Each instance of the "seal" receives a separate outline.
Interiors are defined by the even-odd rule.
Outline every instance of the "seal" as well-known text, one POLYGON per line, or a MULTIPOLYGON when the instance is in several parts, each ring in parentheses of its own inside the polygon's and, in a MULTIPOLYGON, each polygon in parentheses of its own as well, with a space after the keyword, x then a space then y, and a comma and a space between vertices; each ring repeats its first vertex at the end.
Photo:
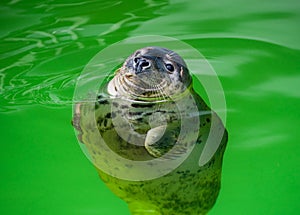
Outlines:
POLYGON ((80 103, 75 105, 75 113, 73 119, 73 125, 78 131, 79 140, 85 144, 101 178, 114 193, 128 203, 132 214, 206 214, 214 204, 220 191, 222 161, 228 138, 227 132, 222 122, 215 112, 211 110, 201 97, 194 91, 192 77, 183 59, 176 52, 160 47, 145 47, 134 52, 115 73, 112 79, 106 84, 101 87, 96 103, 80 103), (117 161, 110 157, 102 157, 105 149, 97 142, 95 133, 99 133, 110 149, 121 157, 134 161, 150 161, 157 158, 176 160, 183 154, 189 152, 189 156, 178 166, 171 171, 158 178, 147 180, 126 180, 114 177, 113 171, 126 171, 129 175, 133 171, 131 165, 125 164, 114 168, 110 174, 98 168, 102 164, 114 166, 117 161), (213 141, 219 141, 219 148, 204 166, 199 166, 198 161, 204 147, 208 142, 209 134, 215 134, 222 131, 221 140, 213 139, 213 141), (96 129, 90 123, 96 119, 96 129))

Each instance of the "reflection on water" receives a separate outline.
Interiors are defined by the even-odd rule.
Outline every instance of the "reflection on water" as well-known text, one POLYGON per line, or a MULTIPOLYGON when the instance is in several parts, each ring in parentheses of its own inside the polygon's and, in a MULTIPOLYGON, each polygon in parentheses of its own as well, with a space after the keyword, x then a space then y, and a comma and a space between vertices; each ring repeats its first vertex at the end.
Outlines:
MULTIPOLYGON (((281 58, 282 54, 298 53, 294 50, 282 47, 298 47, 296 34, 277 34, 279 30, 284 32, 296 29, 296 22, 299 18, 295 16, 297 11, 291 4, 281 4, 280 8, 260 3, 259 11, 254 3, 243 9, 235 10, 237 1, 227 2, 228 7, 211 4, 184 4, 179 2, 168 5, 152 1, 147 1, 138 8, 128 5, 126 9, 124 3, 118 1, 110 3, 91 1, 68 3, 57 3, 53 1, 41 3, 26 3, 22 1, 11 1, 1 7, 3 21, 8 18, 12 21, 12 25, 4 24, 2 31, 3 39, 1 53, 2 64, 0 72, 0 84, 2 109, 6 106, 12 107, 17 104, 26 104, 35 102, 47 104, 64 104, 71 100, 74 81, 85 65, 96 52, 113 42, 123 39, 128 35, 161 34, 160 30, 171 36, 175 36, 188 42, 203 52, 210 61, 218 69, 220 76, 233 76, 239 79, 241 71, 244 79, 247 71, 252 72, 248 65, 256 61, 265 61, 260 64, 260 71, 262 65, 266 65, 266 60, 278 63, 277 58, 281 58), (108 10, 118 11, 119 16, 113 17, 109 15, 108 10), (32 7, 30 11, 22 10, 28 7, 32 7), (244 64, 247 69, 242 69, 244 64), (188 12, 189 16, 185 16, 188 12)), ((250 80, 262 82, 268 73, 262 71, 250 80)), ((285 59, 287 65, 296 64, 292 57, 291 59, 285 59)), ((276 68, 275 73, 284 73, 285 69, 276 68)), ((289 89, 284 91, 289 94, 289 89)), ((233 86, 240 86, 238 83, 233 86)))
POLYGON ((92 1, 69 3, 65 4, 52 1, 37 4, 20 1, 13 1, 1 6, 3 12, 1 17, 4 21, 8 16, 13 20, 15 25, 19 24, 19 26, 9 26, 4 24, 3 40, 2 49, 0 55, 3 64, 0 71, 1 109, 13 109, 18 107, 15 105, 24 105, 32 103, 41 103, 49 105, 63 105, 71 102, 75 81, 81 71, 96 52, 108 45, 114 34, 118 37, 112 41, 117 42, 127 32, 122 29, 126 26, 134 27, 146 19, 149 19, 152 12, 150 9, 160 7, 166 3, 157 3, 147 0, 145 5, 141 4, 139 8, 132 8, 119 1, 113 2, 102 2, 92 1), (120 13, 118 17, 111 17, 108 12, 112 7, 120 13), (31 7, 27 12, 21 9, 31 7), (148 12, 143 12, 143 8, 148 8, 148 12), (143 17, 138 15, 143 13, 143 17), (124 12, 128 10, 133 12, 124 12), (35 22, 31 22, 34 18, 35 22))
MULTIPOLYGON (((292 168, 298 161, 296 155, 300 153, 297 143, 299 138, 299 72, 300 45, 299 41, 300 5, 296 0, 264 2, 260 1, 245 2, 238 0, 230 0, 223 3, 204 0, 199 2, 175 0, 168 1, 146 0, 138 4, 119 1, 71 1, 64 2, 53 0, 41 1, 9 0, 0 2, 1 37, 0 52, 0 112, 5 116, 11 114, 10 110, 21 110, 25 112, 33 108, 33 104, 41 104, 45 107, 58 107, 62 108, 71 103, 76 79, 84 67, 97 52, 115 42, 133 36, 151 34, 170 36, 183 40, 199 50, 210 62, 219 76, 225 91, 228 110, 227 128, 231 134, 224 166, 224 184, 217 205, 211 213, 232 212, 232 207, 241 213, 252 204, 257 206, 251 210, 252 214, 262 213, 269 204, 274 206, 265 213, 295 213, 297 206, 293 201, 300 198, 298 179, 300 168, 292 168), (256 177, 260 173, 264 177, 256 177)), ((2 151, 20 156, 24 154, 17 148, 11 151, 7 149, 2 151)), ((19 142, 9 138, 6 142, 19 142)), ((28 120, 28 126, 35 126, 28 120)))
POLYGON ((292 75, 287 77, 283 76, 282 77, 278 76, 270 79, 270 80, 260 85, 254 86, 254 90, 253 91, 262 93, 263 94, 267 94, 271 93, 280 94, 286 97, 292 97, 299 98, 300 96, 299 86, 300 80, 300 76, 298 75, 292 75))

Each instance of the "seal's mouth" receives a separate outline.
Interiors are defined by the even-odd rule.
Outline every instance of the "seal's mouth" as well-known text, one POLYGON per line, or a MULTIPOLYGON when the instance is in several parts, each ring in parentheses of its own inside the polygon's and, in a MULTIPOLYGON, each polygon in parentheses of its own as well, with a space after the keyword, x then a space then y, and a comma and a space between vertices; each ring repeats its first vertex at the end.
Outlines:
POLYGON ((166 77, 162 77, 150 76, 146 74, 140 74, 126 73, 121 77, 119 79, 119 83, 124 89, 125 90, 132 95, 134 95, 137 97, 152 98, 163 99, 167 97, 168 96, 168 92, 166 91, 168 84, 166 77))

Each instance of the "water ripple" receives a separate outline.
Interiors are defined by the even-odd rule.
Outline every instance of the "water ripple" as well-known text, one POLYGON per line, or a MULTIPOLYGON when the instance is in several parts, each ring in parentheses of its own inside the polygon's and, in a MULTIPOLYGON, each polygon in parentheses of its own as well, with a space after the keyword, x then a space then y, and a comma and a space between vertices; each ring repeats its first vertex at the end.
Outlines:
POLYGON ((4 91, 1 91, 1 96, 0 101, 2 105, 1 106, 0 111, 3 111, 9 108, 9 106, 13 107, 17 110, 19 105, 38 104, 45 104, 49 106, 55 106, 60 105, 71 104, 72 100, 73 92, 77 75, 78 74, 61 74, 54 77, 44 77, 42 82, 40 77, 32 77, 29 79, 21 79, 21 77, 16 77, 19 83, 24 82, 23 84, 12 85, 7 87, 4 91), (36 80, 40 80, 37 83, 36 80))
MULTIPOLYGON (((198 4, 186 4, 179 1, 167 3, 148 0, 143 2, 138 8, 126 5, 121 1, 100 2, 96 1, 79 1, 72 3, 56 3, 52 1, 47 1, 40 3, 32 3, 32 11, 25 11, 21 9, 29 6, 23 1, 13 0, 2 8, 2 16, 24 21, 8 28, 9 32, 2 32, 0 79, 0 96, 1 110, 16 108, 21 105, 37 103, 55 106, 66 104, 71 102, 76 79, 86 64, 97 51, 112 43, 130 36, 150 34, 162 34, 162 32, 188 42, 196 48, 204 52, 206 57, 223 79, 223 84, 233 92, 241 92, 258 91, 287 94, 298 97, 297 82, 293 80, 297 71, 293 58, 297 59, 299 45, 295 43, 296 34, 291 33, 299 18, 296 14, 296 10, 291 5, 280 3, 282 10, 278 11, 278 7, 270 7, 270 4, 249 5, 246 11, 229 9, 236 4, 234 0, 227 3, 221 7, 214 3, 198 4), (278 78, 271 77, 268 73, 269 68, 265 66, 264 71, 253 76, 253 71, 261 71, 263 65, 272 65, 272 71, 278 78), (285 85, 292 83, 294 93, 281 86, 279 81, 284 81, 285 85), (292 59, 285 59, 285 63, 280 63, 283 55, 289 55, 292 59), (119 16, 108 16, 113 11, 118 11, 119 16), (284 65, 289 65, 289 74, 284 72, 284 65), (277 32, 288 32, 282 35, 277 32)), ((192 59, 186 59, 192 65, 192 59)))

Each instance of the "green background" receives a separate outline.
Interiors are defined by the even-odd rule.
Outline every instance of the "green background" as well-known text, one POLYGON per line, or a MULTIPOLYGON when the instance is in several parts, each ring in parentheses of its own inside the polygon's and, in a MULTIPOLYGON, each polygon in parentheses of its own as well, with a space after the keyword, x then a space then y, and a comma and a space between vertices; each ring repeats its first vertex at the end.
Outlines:
POLYGON ((240 0, 218 1, 96 1, 36 1, 12 0, 0 2, 0 111, 1 149, 0 153, 1 173, 0 214, 129 214, 126 204, 112 194, 99 178, 92 165, 81 151, 70 122, 72 115, 72 98, 77 78, 84 67, 97 52, 115 42, 132 36, 152 34, 170 36, 181 40, 193 46, 203 54, 214 68, 222 83, 227 101, 227 128, 229 132, 229 141, 223 164, 222 187, 218 200, 210 214, 299 214, 300 184, 299 146, 300 92, 300 2, 295 0, 244 1, 240 0))

